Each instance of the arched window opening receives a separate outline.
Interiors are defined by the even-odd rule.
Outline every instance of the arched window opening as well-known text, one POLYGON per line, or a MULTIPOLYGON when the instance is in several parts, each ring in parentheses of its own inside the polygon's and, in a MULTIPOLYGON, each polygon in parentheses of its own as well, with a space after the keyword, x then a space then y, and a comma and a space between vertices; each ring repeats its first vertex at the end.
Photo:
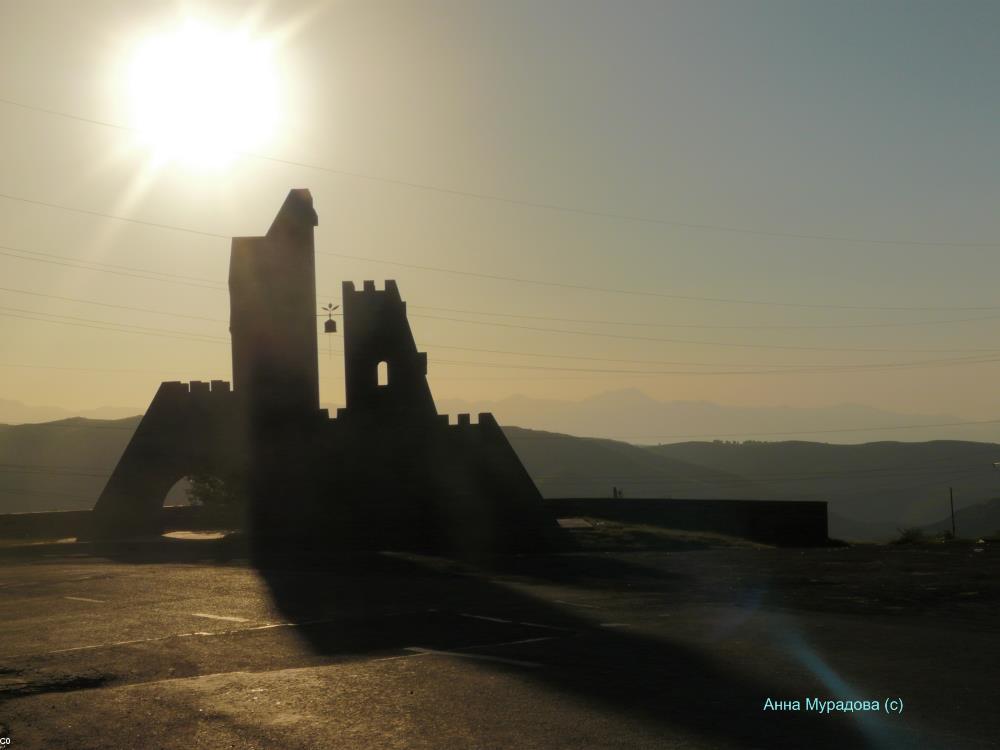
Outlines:
POLYGON ((380 387, 387 386, 389 382, 388 369, 388 363, 385 361, 380 361, 377 366, 377 385, 380 387))

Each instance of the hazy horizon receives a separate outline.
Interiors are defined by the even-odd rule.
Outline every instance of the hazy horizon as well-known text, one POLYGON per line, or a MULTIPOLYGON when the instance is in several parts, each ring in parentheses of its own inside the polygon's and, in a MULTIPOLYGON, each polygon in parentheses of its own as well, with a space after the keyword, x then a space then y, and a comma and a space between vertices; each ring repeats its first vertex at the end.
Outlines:
MULTIPOLYGON (((160 380, 230 379, 225 283, 230 236, 263 234, 289 188, 309 187, 316 205, 319 300, 338 302, 341 280, 398 279, 437 400, 489 403, 517 394, 540 399, 578 400, 634 387, 660 401, 706 401, 744 408, 773 406, 818 409, 851 402, 899 414, 948 414, 969 422, 999 418, 996 292, 1000 142, 996 5, 913 3, 632 3, 627 10, 598 3, 400 3, 164 4, 39 2, 4 5, 0 13, 0 137, 8 147, 0 188, 0 292, 4 331, 0 398, 85 411, 108 405, 146 405, 160 380), (246 150, 331 171, 239 155, 220 165, 159 158, 136 132, 135 93, 129 83, 137 53, 190 18, 214 29, 244 28, 250 38, 269 42, 277 120, 267 138, 246 150), (113 220, 105 213, 165 227, 113 220)), ((341 338, 319 336, 322 401, 343 403, 341 338)))
MULTIPOLYGON (((888 441, 916 443, 937 440, 955 440, 1000 444, 1000 421, 965 422, 953 414, 892 412, 860 404, 842 403, 819 408, 793 407, 779 404, 744 407, 708 401, 658 401, 639 389, 627 388, 593 394, 581 399, 539 398, 516 393, 493 400, 436 399, 438 411, 455 421, 457 414, 491 411, 503 426, 623 441, 638 445, 650 445, 694 441, 805 441, 847 445, 888 441)), ((49 405, 31 404, 0 398, 0 425, 35 424, 77 417, 98 420, 113 420, 143 415, 146 407, 102 405, 92 409, 74 409, 49 405)), ((333 416, 342 403, 324 402, 320 405, 333 416)))

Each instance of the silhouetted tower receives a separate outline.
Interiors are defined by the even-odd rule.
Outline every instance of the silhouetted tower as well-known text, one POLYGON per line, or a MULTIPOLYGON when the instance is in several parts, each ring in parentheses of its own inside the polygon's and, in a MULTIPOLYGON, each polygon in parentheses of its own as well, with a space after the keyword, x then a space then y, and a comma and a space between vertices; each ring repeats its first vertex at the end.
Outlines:
POLYGON ((318 219, 308 189, 291 190, 265 237, 233 237, 229 281, 231 310, 230 319, 234 392, 256 413, 293 417, 316 413, 319 409, 314 232, 318 219))
POLYGON ((365 281, 362 291, 356 291, 353 282, 344 282, 342 288, 345 360, 346 416, 358 414, 433 417, 437 411, 426 379, 427 358, 425 353, 418 352, 406 315, 406 303, 402 301, 395 280, 386 280, 384 291, 376 290, 374 281, 365 281))

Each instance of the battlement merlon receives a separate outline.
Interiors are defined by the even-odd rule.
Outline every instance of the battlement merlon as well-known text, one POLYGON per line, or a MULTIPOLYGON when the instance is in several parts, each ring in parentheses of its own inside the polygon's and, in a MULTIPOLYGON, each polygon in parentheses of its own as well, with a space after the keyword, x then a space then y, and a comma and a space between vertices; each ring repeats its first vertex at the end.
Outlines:
POLYGON ((188 382, 174 381, 162 381, 153 400, 166 399, 186 398, 192 396, 222 397, 232 393, 231 385, 228 381, 220 380, 213 380, 209 381, 192 381, 188 382))
POLYGON ((209 414, 220 415, 232 413, 238 406, 236 395, 226 380, 184 382, 176 381, 161 382, 137 429, 138 433, 145 433, 152 429, 157 429, 154 425, 174 424, 191 419, 191 414, 209 414))
POLYGON ((499 425, 492 413, 488 412, 478 413, 478 422, 472 422, 472 414, 464 413, 460 413, 456 415, 456 424, 450 424, 450 416, 446 414, 437 415, 436 418, 442 426, 446 426, 453 429, 462 428, 479 428, 486 430, 500 429, 499 425))
POLYGON ((357 299, 362 299, 371 296, 395 303, 401 305, 405 313, 405 303, 401 298, 398 286, 396 281, 392 279, 388 279, 384 281, 384 289, 380 290, 377 288, 374 280, 365 280, 362 285, 362 289, 358 290, 353 281, 346 281, 342 282, 342 297, 346 298, 349 295, 353 295, 357 299))

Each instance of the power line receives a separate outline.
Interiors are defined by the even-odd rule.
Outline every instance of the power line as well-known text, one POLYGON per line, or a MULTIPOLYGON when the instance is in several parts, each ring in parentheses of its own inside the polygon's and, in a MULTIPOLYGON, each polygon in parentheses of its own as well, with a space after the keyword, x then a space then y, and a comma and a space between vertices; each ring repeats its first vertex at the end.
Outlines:
POLYGON ((572 318, 532 315, 490 311, 461 309, 408 304, 408 309, 428 310, 486 316, 595 325, 608 325, 634 327, 741 330, 822 329, 904 327, 973 322, 1000 319, 995 315, 956 319, 891 322, 837 323, 827 324, 699 324, 627 321, 617 320, 572 318))
MULTIPOLYGON (((224 293, 228 291, 227 284, 214 280, 168 273, 152 269, 146 269, 79 259, 70 257, 4 245, 0 245, 0 255, 26 261, 49 263, 55 265, 134 278, 172 283, 224 293)), ((317 294, 318 297, 333 297, 333 295, 317 294)))
POLYGON ((493 280, 583 291, 701 302, 794 308, 817 309, 896 311, 962 311, 966 312, 1000 310, 1000 306, 881 306, 847 305, 819 303, 798 303, 687 295, 628 289, 594 286, 495 274, 491 274, 407 263, 327 251, 316 251, 320 254, 423 271, 442 273, 493 280))
POLYGON ((13 308, 0 307, 0 311, 15 311, 13 312, 0 312, 0 317, 5 317, 73 326, 101 330, 121 332, 143 335, 149 335, 205 343, 223 343, 228 344, 230 340, 220 337, 212 337, 184 332, 140 327, 136 326, 128 327, 118 324, 110 324, 104 321, 96 321, 68 316, 37 317, 50 314, 13 308), (65 318, 65 320, 51 319, 52 318, 65 318), (27 315, 17 313, 28 313, 27 315))
MULTIPOLYGON (((434 344, 427 344, 429 348, 447 349, 477 352, 548 358, 646 364, 678 365, 687 366, 718 366, 725 363, 598 357, 582 355, 559 355, 555 354, 491 349, 434 344)), ((92 300, 40 293, 27 290, 0 287, 2 291, 107 307, 112 308, 222 323, 226 320, 143 308, 104 303, 92 300)), ((951 360, 931 360, 897 363, 872 363, 841 365, 823 365, 822 369, 844 369, 918 366, 928 364, 935 365, 955 362, 960 364, 961 358, 951 360)), ((771 365, 772 368, 793 368, 802 369, 802 364, 791 364, 771 365)), ((104 326, 113 327, 116 323, 109 321, 87 321, 99 323, 104 326)), ((562 333, 584 333, 550 329, 536 329, 562 333)), ((469 321, 445 318, 462 322, 490 324, 482 321, 469 321)), ((36 313, 42 315, 51 315, 47 313, 36 313)), ((755 365, 744 365, 751 368, 755 365)))
MULTIPOLYGON (((967 351, 979 352, 992 350, 887 350, 859 348, 799 347, 773 345, 694 341, 631 336, 620 334, 612 334, 555 329, 436 316, 416 314, 416 317, 474 324, 567 334, 671 343, 707 344, 721 346, 760 348, 803 349, 811 351, 873 351, 877 352, 906 351, 941 353, 955 353, 967 351)), ((1 291, 118 309, 222 323, 226 320, 138 307, 134 307, 5 287, 0 287, 1 291)), ((567 355, 539 354, 531 352, 523 352, 442 345, 436 347, 442 348, 526 356, 541 356, 554 358, 604 361, 629 362, 641 364, 658 364, 704 366, 718 366, 718 363, 679 362, 675 361, 623 359, 567 355)), ((107 325, 116 325, 110 321, 85 321, 107 325)), ((800 367, 797 363, 788 367, 800 367)), ((19 309, 18 312, 33 312, 19 309)), ((843 364, 830 367, 845 367, 843 364)), ((51 315, 47 313, 37 313, 43 315, 51 315)))
MULTIPOLYGON (((903 362, 832 365, 799 365, 785 364, 773 368, 707 371, 684 371, 642 370, 619 368, 588 368, 440 359, 433 360, 437 364, 473 367, 610 374, 687 376, 692 375, 736 375, 828 373, 933 366, 990 364, 1000 360, 996 358, 965 357, 936 360, 920 360, 903 362)), ((130 325, 126 326, 111 322, 11 308, 0 307, 0 316, 140 335, 149 335, 209 343, 230 344, 229 338, 165 329, 130 325)), ((628 362, 632 360, 545 354, 482 349, 471 347, 433 345, 428 348, 444 348, 463 351, 501 353, 521 356, 550 357, 554 358, 628 362)), ((719 363, 673 362, 683 366, 718 366, 719 363)), ((657 363, 657 360, 633 360, 638 364, 657 363)), ((735 365, 739 367, 750 368, 754 365, 735 365)))
MULTIPOLYGON (((954 364, 980 364, 994 362, 996 359, 968 357, 943 360, 922 360, 907 362, 834 365, 783 365, 779 368, 714 372, 652 371, 624 369, 568 368, 546 366, 447 360, 435 360, 440 363, 479 367, 487 366, 514 369, 527 369, 648 375, 675 375, 714 374, 739 375, 743 374, 831 372, 883 368, 931 366, 954 364)), ((141 326, 130 324, 123 325, 112 322, 0 306, 0 315, 22 319, 139 334, 163 336, 187 340, 229 343, 228 338, 191 332, 141 326)), ((718 366, 719 363, 685 362, 674 362, 658 360, 635 360, 568 355, 559 355, 442 345, 434 345, 435 348, 539 357, 601 361, 633 362, 639 364, 673 364, 685 366, 718 366)), ((26 292, 40 296, 162 314, 173 314, 144 308, 132 308, 87 300, 26 292)), ((506 327, 521 327, 507 324, 479 322, 485 325, 494 325, 506 327)), ((566 331, 553 332, 583 335, 584 332, 566 331)), ((633 338, 607 334, 585 334, 609 336, 615 338, 633 338)), ((775 346, 747 344, 767 348, 787 348, 775 346)), ((10 289, 15 292, 25 291, 10 289)))
POLYGON ((53 496, 57 496, 75 500, 93 502, 96 498, 93 496, 86 497, 70 493, 52 490, 37 490, 25 488, 0 487, 0 493, 11 495, 53 496))
MULTIPOLYGON (((637 327, 709 329, 758 329, 762 330, 903 327, 974 322, 1000 319, 1000 316, 983 316, 970 318, 900 322, 879 322, 831 324, 676 324, 657 322, 587 319, 529 315, 480 310, 470 310, 408 304, 409 308, 508 318, 575 323, 637 327)), ((167 273, 156 270, 102 263, 0 244, 0 255, 27 261, 48 263, 61 266, 134 278, 172 283, 222 292, 226 292, 226 285, 213 280, 167 273), (44 257, 24 257, 20 254, 35 256, 44 257)), ((334 299, 335 295, 319 295, 318 297, 334 299)))
POLYGON ((0 198, 8 200, 86 215, 116 220, 165 230, 182 232, 197 235, 230 240, 231 236, 168 224, 154 222, 85 209, 7 194, 0 193, 0 198))
MULTIPOLYGON (((178 274, 154 269, 147 269, 77 258, 67 258, 74 261, 113 269, 117 269, 161 276, 169 278, 202 283, 226 288, 227 284, 216 279, 178 274)), ((34 250, 4 246, 0 246, 23 253, 49 257, 66 260, 66 256, 61 256, 34 250)))
POLYGON ((101 479, 105 479, 113 471, 109 468, 106 472, 100 473, 81 471, 71 471, 55 470, 47 468, 33 469, 35 468, 13 468, 5 466, 0 466, 0 472, 33 475, 40 475, 55 477, 75 477, 101 479))
MULTIPOLYGON (((674 366, 709 367, 729 366, 738 367, 757 367, 756 363, 745 365, 738 363, 665 360, 624 358, 605 357, 582 355, 565 355, 546 353, 491 349, 465 346, 436 344, 428 342, 421 347, 429 350, 440 349, 540 358, 637 364, 648 364, 674 366)), ((800 368, 804 366, 800 363, 769 363, 770 367, 777 369, 788 368, 800 368)), ((858 366, 864 365, 823 365, 835 368, 858 366)), ((960 361, 955 359, 947 360, 932 360, 928 362, 960 361)), ((915 363, 896 363, 900 365, 915 363)))
POLYGON ((209 289, 213 291, 225 291, 225 287, 214 282, 202 283, 194 283, 201 280, 186 280, 194 277, 186 277, 145 269, 140 269, 101 263, 94 261, 85 261, 58 255, 4 245, 0 245, 0 255, 27 261, 47 263, 54 265, 117 275, 126 277, 165 282, 209 289))
POLYGON ((71 366, 41 365, 37 364, 9 363, 0 362, 0 367, 65 371, 96 372, 104 373, 137 374, 147 374, 160 375, 171 372, 181 372, 181 370, 148 370, 113 368, 102 368, 71 366))
MULTIPOLYGON (((856 365, 845 367, 830 366, 795 369, 769 369, 724 371, 686 371, 640 370, 601 368, 582 368, 551 366, 510 364, 491 362, 474 362, 458 360, 435 359, 433 364, 459 365, 469 367, 483 367, 509 369, 599 373, 609 374, 677 376, 755 375, 772 374, 782 375, 791 374, 833 374, 856 371, 910 366, 910 363, 889 363, 885 365, 856 365)), ((990 364, 1000 362, 1000 358, 944 360, 935 363, 929 362, 920 366, 945 366, 949 364, 964 365, 990 364)))
MULTIPOLYGON (((237 155, 270 162, 435 193, 528 208, 614 220, 680 228, 693 230, 740 234, 775 238, 876 245, 978 248, 1000 248, 1000 244, 944 240, 936 241, 854 237, 761 230, 750 228, 716 224, 688 222, 608 211, 589 209, 539 201, 514 198, 488 193, 450 188, 419 182, 379 176, 245 151, 232 151, 237 155)), ((135 128, 97 119, 84 117, 60 111, 22 103, 11 99, 0 98, 0 102, 27 110, 128 132, 137 132, 135 128)))
MULTIPOLYGON (((554 288, 700 302, 808 309, 870 310, 889 311, 1000 311, 1000 306, 891 306, 847 305, 823 303, 800 303, 686 295, 630 289, 586 285, 477 272, 414 264, 326 251, 316 251, 317 255, 322 255, 390 265, 418 270, 554 288)), ((121 221, 155 228, 229 240, 231 236, 169 224, 154 222, 0 193, 0 198, 93 216, 121 221)))
MULTIPOLYGON (((775 365, 767 369, 752 369, 725 371, 649 371, 645 370, 566 368, 551 366, 509 364, 501 363, 434 359, 433 363, 458 364, 504 368, 540 369, 628 374, 712 375, 727 374, 777 374, 847 372, 872 369, 914 368, 970 364, 986 364, 1000 362, 1000 358, 963 357, 958 358, 882 363, 855 363, 839 365, 797 365, 789 364, 775 365)), ((646 360, 605 359, 596 357, 583 357, 539 354, 492 350, 493 353, 516 354, 520 356, 550 357, 564 359, 580 359, 596 361, 627 362, 689 366, 725 366, 726 363, 677 362, 646 360)), ((428 350, 433 348, 478 352, 490 352, 491 350, 478 349, 469 347, 428 345, 428 350)), ((737 363, 730 366, 751 368, 755 365, 741 365, 737 363)))
POLYGON ((228 323, 227 320, 171 312, 147 308, 127 306, 90 300, 16 289, 4 287, 0 287, 0 291, 71 302, 98 306, 129 311, 138 312, 203 321, 219 323, 228 323))
MULTIPOLYGON (((1000 358, 987 359, 935 360, 864 365, 822 366, 780 369, 759 369, 700 371, 678 370, 641 370, 617 368, 591 368, 512 364, 496 362, 482 362, 463 360, 435 359, 432 364, 444 366, 523 370, 549 372, 578 373, 595 376, 620 375, 649 376, 736 376, 759 375, 832 374, 857 371, 961 365, 991 364, 1000 362, 1000 358)), ((62 370, 104 373, 108 372, 154 374, 163 375, 166 371, 154 371, 77 367, 59 367, 21 363, 0 363, 0 367, 62 370)), ((433 380, 493 380, 566 379, 594 379, 574 376, 551 376, 543 378, 528 378, 507 375, 501 376, 439 378, 432 373, 427 376, 433 380)), ((141 335, 142 331, 124 331, 141 335)), ((465 351, 465 347, 449 347, 465 351)), ((337 354, 342 354, 343 350, 333 350, 337 354)), ((109 327, 98 330, 116 330, 109 327)))
MULTIPOLYGON (((418 313, 414 317, 499 327, 512 328, 542 332, 655 342, 704 345, 744 348, 757 348, 817 351, 837 351, 893 353, 909 352, 926 353, 952 353, 985 352, 992 353, 999 350, 985 349, 906 349, 900 350, 840 347, 802 347, 798 346, 721 342, 697 341, 633 336, 621 334, 576 331, 528 326, 428 315, 422 315, 418 313)), ((0 287, 1 291, 118 309, 226 324, 227 320, 115 304, 4 287, 0 287)), ((532 353, 466 348, 467 350, 530 356, 547 356, 556 358, 591 359, 607 361, 664 363, 658 361, 600 358, 581 356, 537 355, 532 353)), ((664 364, 686 364, 697 365, 702 363, 669 362, 664 364)), ((437 348, 464 348, 441 345, 437 348)), ((992 319, 992 317, 972 320, 992 319)))
POLYGON ((863 348, 853 347, 820 347, 768 344, 741 343, 645 337, 631 335, 547 328, 495 322, 483 321, 419 314, 413 314, 412 317, 464 323, 487 326, 582 336, 664 343, 727 347, 811 351, 863 352, 884 353, 902 353, 906 352, 919 353, 1000 353, 1000 349, 995 348, 985 349, 912 349, 863 348))

